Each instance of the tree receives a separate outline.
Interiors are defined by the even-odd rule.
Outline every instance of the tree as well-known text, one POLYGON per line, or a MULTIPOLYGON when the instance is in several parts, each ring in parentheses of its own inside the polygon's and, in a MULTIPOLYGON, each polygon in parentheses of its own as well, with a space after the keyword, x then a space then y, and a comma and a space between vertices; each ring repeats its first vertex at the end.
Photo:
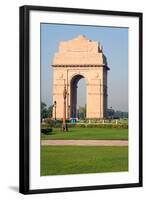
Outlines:
POLYGON ((128 112, 118 111, 120 110, 114 110, 111 106, 108 110, 107 108, 107 116, 111 119, 117 119, 124 118, 128 118, 128 112))
POLYGON ((49 107, 47 110, 48 116, 50 118, 52 118, 53 112, 53 105, 52 105, 50 106, 49 107))
POLYGON ((47 118, 48 117, 47 106, 44 102, 41 102, 41 121, 43 118, 47 118))
POLYGON ((79 114, 79 119, 85 119, 86 117, 86 106, 84 107, 79 106, 78 112, 79 114))
POLYGON ((42 111, 45 107, 46 108, 47 105, 43 102, 41 102, 41 109, 42 111))
POLYGON ((114 118, 115 111, 114 110, 111 106, 108 110, 107 108, 107 116, 112 119, 114 118))
POLYGON ((47 106, 44 102, 41 102, 41 120, 47 118, 52 118, 53 109, 53 105, 52 105, 48 107, 47 106))

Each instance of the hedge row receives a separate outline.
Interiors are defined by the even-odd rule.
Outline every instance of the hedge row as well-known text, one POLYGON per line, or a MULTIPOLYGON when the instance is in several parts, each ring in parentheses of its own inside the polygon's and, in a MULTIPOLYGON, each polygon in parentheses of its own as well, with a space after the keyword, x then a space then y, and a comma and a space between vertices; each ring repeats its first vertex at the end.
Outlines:
POLYGON ((128 124, 116 124, 118 125, 114 124, 75 124, 75 127, 80 127, 87 128, 85 127, 90 128, 121 128, 128 129, 128 124))
MULTIPOLYGON (((80 127, 83 128, 119 128, 119 129, 121 128, 128 129, 128 124, 116 124, 118 125, 114 124, 81 124, 75 123, 77 124, 72 124, 68 123, 68 128, 80 127)), ((57 124, 55 124, 52 126, 51 127, 61 128, 62 125, 59 123, 57 124)), ((50 125, 46 125, 41 128, 48 128, 49 126, 50 125)))

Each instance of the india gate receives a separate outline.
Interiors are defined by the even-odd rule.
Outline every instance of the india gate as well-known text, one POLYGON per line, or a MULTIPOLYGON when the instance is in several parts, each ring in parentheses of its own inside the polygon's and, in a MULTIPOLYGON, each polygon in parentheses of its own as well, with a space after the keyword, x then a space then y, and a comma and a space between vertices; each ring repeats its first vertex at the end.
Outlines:
POLYGON ((54 56, 52 65, 53 69, 53 100, 56 104, 56 108, 55 113, 53 111, 53 118, 62 119, 64 110, 63 105, 64 105, 63 92, 65 87, 66 91, 66 99, 65 110, 67 118, 77 117, 77 85, 79 80, 85 77, 86 83, 86 118, 92 119, 99 118, 105 118, 107 111, 107 73, 109 69, 107 63, 106 56, 104 55, 102 46, 99 42, 88 39, 85 35, 80 35, 75 38, 67 41, 61 41, 58 48, 58 52, 56 52, 54 56))

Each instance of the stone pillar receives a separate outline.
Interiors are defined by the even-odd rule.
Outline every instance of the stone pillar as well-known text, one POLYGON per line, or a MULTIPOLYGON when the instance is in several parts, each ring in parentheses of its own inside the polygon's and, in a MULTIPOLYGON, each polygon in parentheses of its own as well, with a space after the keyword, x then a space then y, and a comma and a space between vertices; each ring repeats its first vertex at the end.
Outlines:
POLYGON ((86 117, 89 118, 102 118, 103 116, 102 103, 103 97, 102 99, 101 87, 100 80, 98 80, 96 84, 88 84, 87 89, 87 113, 86 117))

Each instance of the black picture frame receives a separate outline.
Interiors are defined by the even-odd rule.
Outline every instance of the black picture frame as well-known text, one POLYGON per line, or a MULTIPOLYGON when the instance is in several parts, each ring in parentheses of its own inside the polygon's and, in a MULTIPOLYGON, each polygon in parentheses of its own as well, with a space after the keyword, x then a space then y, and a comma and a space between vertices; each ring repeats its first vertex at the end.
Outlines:
POLYGON ((19 148, 20 161, 19 163, 20 171, 19 178, 20 176, 19 183, 19 189, 20 193, 25 194, 48 193, 57 192, 78 191, 89 190, 108 189, 119 188, 142 187, 142 17, 143 19, 142 13, 134 12, 113 11, 101 10, 96 10, 71 8, 55 7, 33 6, 21 6, 20 9, 20 25, 19 23, 20 31, 20 132, 19 139, 20 137, 19 148), (47 189, 37 189, 31 190, 29 186, 29 182, 30 174, 29 170, 30 158, 29 133, 30 119, 29 115, 30 111, 29 95, 30 91, 29 87, 30 82, 29 77, 30 72, 29 65, 30 58, 29 49, 29 41, 30 43, 29 33, 30 29, 29 28, 30 12, 31 10, 49 12, 55 11, 56 12, 75 13, 79 13, 99 15, 125 16, 130 17, 137 17, 139 20, 139 182, 137 183, 121 184, 107 185, 87 186, 75 187, 47 189))

